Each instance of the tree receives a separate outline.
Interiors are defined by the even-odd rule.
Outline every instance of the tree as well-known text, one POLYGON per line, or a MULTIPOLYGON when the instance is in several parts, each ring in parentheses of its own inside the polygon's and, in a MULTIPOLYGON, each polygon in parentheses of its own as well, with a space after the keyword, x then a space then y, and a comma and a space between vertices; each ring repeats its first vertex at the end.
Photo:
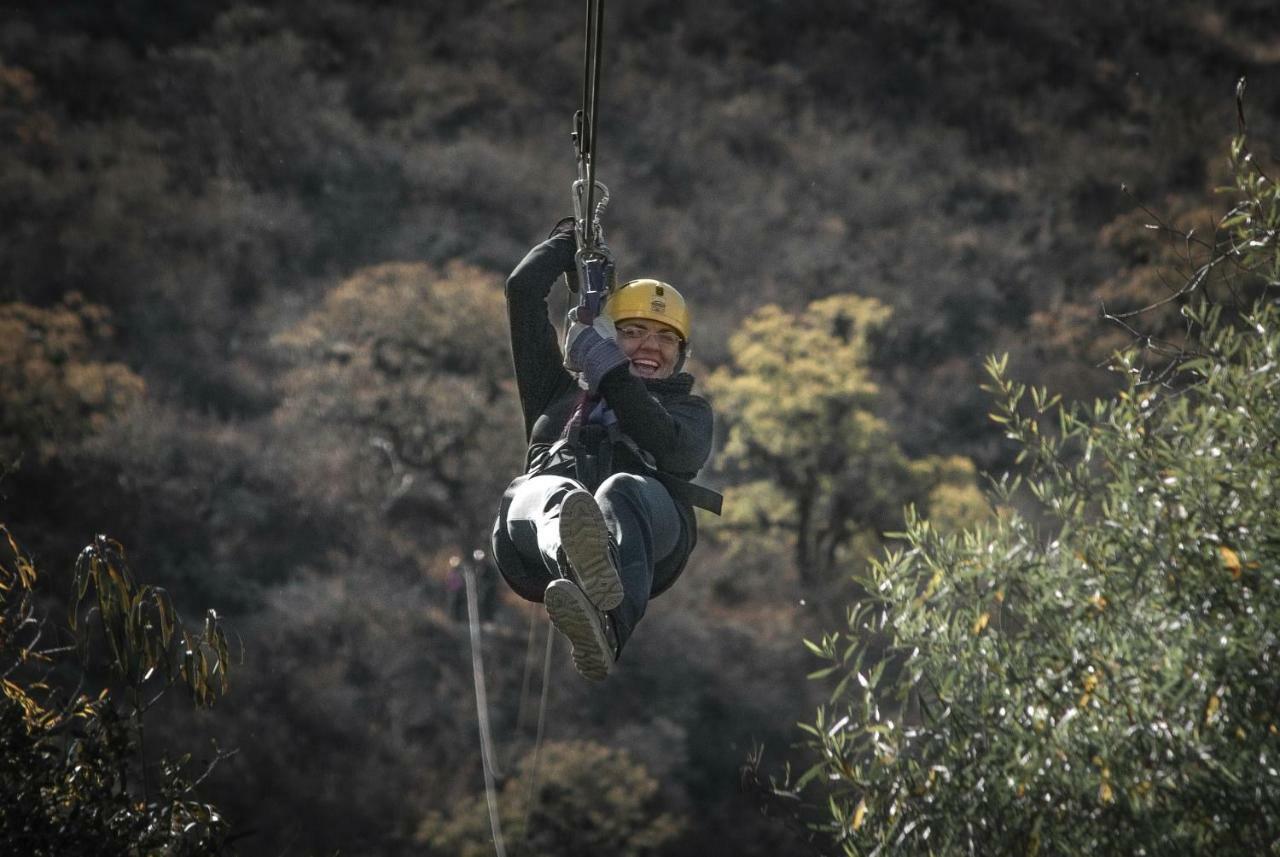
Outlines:
MULTIPOLYGON (((1213 207, 1197 192, 1169 195, 1162 200, 1159 214, 1144 205, 1116 217, 1098 231, 1098 247, 1117 255, 1124 261, 1090 291, 1087 297, 1076 302, 1057 301, 1051 306, 1028 317, 1030 350, 1045 364, 1039 375, 1043 383, 1076 400, 1116 391, 1117 385, 1105 368, 1114 353, 1129 346, 1135 333, 1134 323, 1141 325, 1141 335, 1153 345, 1176 353, 1185 343, 1189 328, 1180 310, 1194 294, 1229 298, 1231 289, 1241 284, 1232 281, 1226 267, 1213 262, 1226 235, 1219 228, 1213 207), (1104 317, 1113 323, 1103 326, 1097 322, 1104 317), (1093 371, 1082 371, 1082 364, 1093 366, 1093 371)), ((1215 173, 1212 184, 1221 185, 1230 177, 1215 173)))
POLYGON ((122 363, 102 359, 100 350, 112 334, 109 314, 105 308, 85 301, 82 296, 73 292, 48 309, 21 303, 0 303, 0 387, 5 390, 5 407, 0 412, 0 466, 6 465, 26 450, 33 450, 41 461, 54 456, 61 446, 79 441, 141 398, 145 389, 142 379, 122 363))
MULTIPOLYGON (((504 835, 524 843, 518 850, 533 857, 585 857, 603 853, 634 857, 661 853, 662 847, 678 836, 686 823, 681 817, 662 811, 660 783, 625 751, 608 748, 592 741, 550 743, 543 747, 538 762, 532 754, 521 761, 520 776, 511 778, 503 785, 499 798, 504 835), (536 778, 536 787, 531 794, 531 778, 536 778)), ((484 857, 492 851, 486 798, 483 794, 462 799, 448 813, 430 812, 418 831, 418 840, 441 853, 466 857, 484 857)))
POLYGON ((317 492, 345 491, 365 502, 366 511, 414 526, 415 532, 432 523, 467 547, 485 544, 496 497, 518 468, 523 450, 518 406, 510 386, 510 358, 501 286, 494 276, 458 263, 441 272, 425 264, 386 264, 359 271, 328 295, 320 307, 276 340, 294 360, 283 380, 284 400, 276 414, 277 423, 296 436, 303 464, 314 468, 317 492))
MULTIPOLYGON (((1272 301, 1237 310, 1201 300, 1182 310, 1192 334, 1176 362, 1154 373, 1130 350, 1113 361, 1125 382, 1118 395, 1083 408, 1007 379, 1005 360, 990 361, 997 420, 1020 446, 1028 474, 1007 480, 996 495, 1004 511, 994 522, 947 536, 913 515, 905 531, 906 546, 871 564, 866 601, 851 609, 848 628, 809 645, 830 664, 818 673, 838 679, 830 700, 804 728, 814 764, 797 785, 813 784, 829 802, 821 825, 848 855, 893 850, 932 854, 1280 854, 1280 716, 1280 637, 1280 473, 1279 310, 1272 301), (1026 514, 1012 510, 1015 500, 1033 506, 1026 514)), ((1220 223, 1229 238, 1214 257, 1242 290, 1278 283, 1280 257, 1273 226, 1280 218, 1280 193, 1255 165, 1241 138, 1232 148, 1239 202, 1220 223)))
POLYGON ((733 362, 712 374, 707 384, 730 428, 719 466, 740 479, 729 491, 725 530, 755 546, 754 535, 766 544, 782 533, 788 536, 801 582, 811 585, 829 581, 835 568, 879 544, 879 534, 901 525, 900 509, 908 501, 927 506, 931 492, 943 487, 948 507, 965 522, 986 509, 974 486, 973 466, 963 458, 910 460, 894 441, 891 427, 873 412, 877 388, 867 367, 872 335, 890 317, 889 309, 874 299, 845 294, 814 301, 799 315, 769 304, 747 319, 729 341, 733 362))
MULTIPOLYGON (((83 551, 77 564, 69 633, 59 633, 36 603, 37 570, 4 526, 0 529, 0 651, 5 676, 0 688, 0 837, 16 853, 53 857, 64 854, 147 854, 204 855, 224 853, 228 824, 215 807, 200 800, 188 769, 190 756, 150 758, 144 743, 144 716, 171 687, 183 686, 198 707, 208 707, 226 690, 230 659, 227 641, 217 616, 211 611, 200 631, 187 631, 164 590, 135 583, 120 544, 100 536, 83 551), (110 669, 118 683, 95 694, 86 691, 103 665, 110 669)), ((226 756, 217 750, 212 765, 226 756)))

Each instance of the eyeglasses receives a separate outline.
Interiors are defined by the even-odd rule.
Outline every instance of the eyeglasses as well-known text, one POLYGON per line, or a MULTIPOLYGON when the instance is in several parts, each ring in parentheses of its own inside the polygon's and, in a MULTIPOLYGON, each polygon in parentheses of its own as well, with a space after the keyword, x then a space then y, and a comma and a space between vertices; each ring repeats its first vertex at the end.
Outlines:
POLYGON ((623 340, 640 343, 652 337, 661 348, 668 350, 678 348, 682 340, 675 332, 668 330, 651 331, 643 327, 632 325, 624 325, 616 328, 619 337, 623 340))

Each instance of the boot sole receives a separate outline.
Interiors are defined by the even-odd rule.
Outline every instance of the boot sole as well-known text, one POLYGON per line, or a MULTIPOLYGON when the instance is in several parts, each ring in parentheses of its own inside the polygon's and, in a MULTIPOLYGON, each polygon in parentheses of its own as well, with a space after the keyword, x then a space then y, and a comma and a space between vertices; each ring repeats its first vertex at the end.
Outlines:
POLYGON ((607 676, 613 661, 612 654, 595 609, 579 587, 571 581, 559 579, 549 584, 544 595, 544 605, 555 628, 570 641, 575 669, 585 678, 592 681, 603 681, 607 676))
POLYGON ((601 511, 592 494, 580 490, 569 493, 562 502, 560 513, 560 542, 574 579, 594 606, 603 611, 614 609, 622 602, 624 595, 619 573, 610 555, 610 534, 601 511))

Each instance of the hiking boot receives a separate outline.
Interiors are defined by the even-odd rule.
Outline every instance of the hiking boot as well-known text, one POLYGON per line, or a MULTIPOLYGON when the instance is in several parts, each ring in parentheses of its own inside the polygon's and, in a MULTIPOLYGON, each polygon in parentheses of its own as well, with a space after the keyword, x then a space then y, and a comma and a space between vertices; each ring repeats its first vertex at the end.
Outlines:
POLYGON ((615 658, 606 632, 606 618, 592 605, 583 591, 573 582, 565 579, 556 579, 548 585, 544 594, 544 605, 554 627, 570 641, 575 669, 585 678, 592 681, 603 681, 606 677, 615 658))
POLYGON ((584 490, 574 490, 566 495, 560 507, 559 527, 560 545, 567 562, 569 574, 598 610, 605 611, 616 608, 623 601, 623 589, 614 552, 611 534, 607 527, 602 513, 592 494, 584 490))

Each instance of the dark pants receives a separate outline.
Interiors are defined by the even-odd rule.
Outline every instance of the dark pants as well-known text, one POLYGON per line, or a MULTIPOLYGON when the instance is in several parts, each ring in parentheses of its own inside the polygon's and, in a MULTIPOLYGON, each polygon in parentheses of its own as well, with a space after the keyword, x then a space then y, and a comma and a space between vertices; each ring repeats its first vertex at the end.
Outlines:
MULTIPOLYGON (((624 599, 620 606, 609 612, 621 647, 643 615, 654 587, 654 568, 674 552, 682 542, 682 521, 674 502, 664 486, 655 479, 630 473, 618 473, 606 479, 594 495, 618 547, 624 599)), ((565 477, 541 474, 525 481, 512 496, 506 519, 506 533, 519 553, 529 574, 545 573, 545 580, 532 581, 540 590, 560 575, 556 561, 560 503, 569 491, 582 488, 582 484, 565 477)))

